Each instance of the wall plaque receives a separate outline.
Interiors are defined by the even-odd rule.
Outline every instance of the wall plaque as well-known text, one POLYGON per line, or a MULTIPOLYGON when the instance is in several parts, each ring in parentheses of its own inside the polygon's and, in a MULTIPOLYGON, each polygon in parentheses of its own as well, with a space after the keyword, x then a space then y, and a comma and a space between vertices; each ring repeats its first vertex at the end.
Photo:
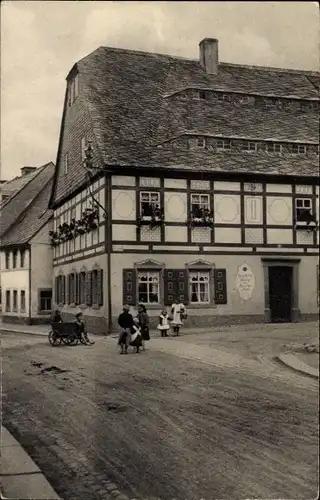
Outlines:
POLYGON ((243 300, 247 300, 251 298, 253 291, 255 287, 255 277, 249 265, 243 264, 238 268, 238 272, 236 278, 236 288, 240 296, 243 300))

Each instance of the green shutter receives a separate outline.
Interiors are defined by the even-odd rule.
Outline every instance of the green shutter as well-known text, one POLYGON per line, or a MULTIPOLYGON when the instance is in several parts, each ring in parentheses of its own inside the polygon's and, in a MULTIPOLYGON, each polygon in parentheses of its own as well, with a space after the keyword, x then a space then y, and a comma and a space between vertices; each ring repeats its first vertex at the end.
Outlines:
POLYGON ((183 303, 187 305, 189 301, 188 292, 188 273, 186 269, 164 269, 164 301, 165 305, 171 305, 177 299, 183 303))
POLYGON ((215 269, 214 272, 214 283, 215 299, 215 303, 218 304, 227 304, 227 288, 226 273, 226 269, 215 269))
POLYGON ((136 305, 137 298, 136 295, 136 290, 137 286, 136 279, 136 270, 134 269, 123 269, 123 304, 134 305, 136 305))
POLYGON ((104 289, 103 274, 103 270, 99 269, 97 273, 97 301, 99 306, 103 306, 104 302, 104 289))
POLYGON ((92 273, 90 270, 86 275, 86 304, 87 306, 91 306, 92 304, 92 273))

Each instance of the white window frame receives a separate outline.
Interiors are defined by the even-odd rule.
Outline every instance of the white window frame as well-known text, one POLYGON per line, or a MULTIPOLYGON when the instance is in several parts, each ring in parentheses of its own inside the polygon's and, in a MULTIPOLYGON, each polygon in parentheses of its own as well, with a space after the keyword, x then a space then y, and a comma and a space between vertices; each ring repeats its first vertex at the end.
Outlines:
POLYGON ((293 144, 292 147, 292 153, 295 154, 306 154, 307 150, 307 146, 306 145, 298 144, 293 144), (296 148, 296 151, 293 150, 296 148))
POLYGON ((225 150, 229 151, 231 150, 231 146, 232 144, 230 139, 217 139, 216 141, 216 145, 217 149, 221 150, 225 150))
POLYGON ((145 215, 143 215, 143 210, 142 203, 149 203, 149 205, 154 205, 155 207, 158 206, 160 210, 161 208, 161 200, 160 193, 159 191, 155 191, 151 190, 153 191, 140 191, 139 202, 139 204, 140 216, 150 218, 151 220, 151 216, 145 215), (148 195, 149 201, 143 201, 143 195, 148 195), (157 202, 152 202, 152 196, 155 196, 153 195, 157 195, 157 202))
POLYGON ((247 142, 243 143, 241 148, 243 151, 250 152, 257 152, 258 147, 258 143, 257 143, 253 141, 245 141, 247 142))
POLYGON ((277 143, 267 143, 265 147, 266 152, 271 153, 282 153, 282 145, 277 143), (276 151, 276 147, 279 147, 279 151, 276 151))
POLYGON ((210 293, 210 270, 195 270, 189 269, 189 279, 188 277, 189 284, 189 297, 191 305, 209 305, 211 300, 210 293), (193 285, 196 285, 196 289, 197 289, 196 293, 198 300, 193 300, 193 290, 192 292, 193 285), (207 275, 207 281, 201 281, 201 275, 207 275), (205 293, 207 300, 201 300, 201 293, 203 293, 205 293), (201 292, 200 287, 201 284, 205 284, 205 291, 201 292), (192 280, 193 276, 197 278, 196 280, 192 280))
POLYGON ((156 269, 137 269, 137 302, 142 303, 149 306, 157 305, 161 305, 161 295, 160 297, 161 289, 161 271, 156 269), (140 296, 139 288, 140 284, 147 284, 147 291, 146 293, 147 297, 147 301, 141 301, 140 296), (158 295, 158 301, 149 301, 150 295, 153 293, 158 295), (152 287, 152 284, 157 284, 157 292, 150 291, 149 286, 150 284, 152 287), (153 277, 157 277, 157 281, 153 282, 149 279, 153 277), (141 279, 145 275, 148 281, 142 281, 141 279))
POLYGON ((197 147, 201 149, 204 149, 206 146, 206 138, 204 137, 197 137, 197 147))
POLYGON ((191 211, 193 206, 194 205, 198 205, 198 208, 202 210, 210 210, 210 198, 209 194, 199 193, 191 193, 191 201, 190 199, 191 211), (195 203, 194 200, 195 197, 199 197, 199 203, 195 203), (202 203, 202 198, 207 200, 206 202, 202 203))
POLYGON ((298 210, 310 210, 311 215, 312 213, 312 199, 310 198, 295 198, 295 218, 297 222, 303 222, 298 220, 298 210), (298 200, 299 202, 301 201, 302 203, 302 207, 298 206, 298 200))

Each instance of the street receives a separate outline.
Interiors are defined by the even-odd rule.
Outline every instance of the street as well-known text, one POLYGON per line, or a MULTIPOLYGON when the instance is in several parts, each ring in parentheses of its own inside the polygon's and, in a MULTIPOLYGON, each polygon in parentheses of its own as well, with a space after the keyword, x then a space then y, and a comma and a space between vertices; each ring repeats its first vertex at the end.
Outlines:
POLYGON ((3 379, 3 423, 22 444, 41 469, 59 495, 65 500, 93 500, 113 498, 177 500, 268 498, 306 499, 318 497, 318 381, 289 370, 272 358, 285 346, 317 338, 316 324, 305 324, 273 327, 224 329, 219 332, 182 336, 178 339, 157 339, 149 341, 146 352, 119 357, 115 339, 98 337, 94 346, 50 347, 45 337, 10 333, 2 335, 3 379))

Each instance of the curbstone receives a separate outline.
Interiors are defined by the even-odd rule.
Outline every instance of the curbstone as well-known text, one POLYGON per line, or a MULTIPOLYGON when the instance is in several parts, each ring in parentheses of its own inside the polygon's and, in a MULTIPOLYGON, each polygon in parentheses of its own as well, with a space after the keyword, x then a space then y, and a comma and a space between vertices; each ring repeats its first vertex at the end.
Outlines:
POLYGON ((311 377, 319 379, 319 370, 316 369, 299 360, 294 354, 286 352, 286 353, 281 354, 276 358, 280 361, 285 365, 296 371, 304 374, 311 377))

